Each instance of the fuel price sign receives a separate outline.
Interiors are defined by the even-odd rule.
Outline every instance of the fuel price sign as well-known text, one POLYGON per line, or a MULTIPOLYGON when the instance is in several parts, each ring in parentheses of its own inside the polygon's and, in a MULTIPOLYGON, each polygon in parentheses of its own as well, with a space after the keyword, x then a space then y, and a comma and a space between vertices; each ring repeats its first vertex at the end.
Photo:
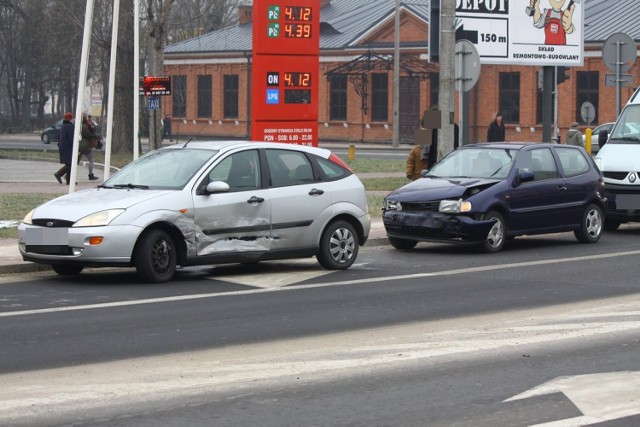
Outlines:
POLYGON ((300 55, 319 54, 319 2, 306 0, 289 1, 277 0, 272 1, 262 0, 254 3, 254 9, 253 13, 254 19, 254 35, 253 44, 254 54, 285 54, 300 55))

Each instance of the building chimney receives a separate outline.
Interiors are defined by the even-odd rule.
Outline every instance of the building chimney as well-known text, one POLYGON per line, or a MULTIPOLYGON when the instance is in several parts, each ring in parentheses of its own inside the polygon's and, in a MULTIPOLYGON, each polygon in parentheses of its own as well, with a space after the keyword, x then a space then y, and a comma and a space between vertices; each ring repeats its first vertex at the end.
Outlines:
POLYGON ((320 8, 322 8, 330 4, 331 2, 331 0, 321 0, 320 3, 320 8))
POLYGON ((238 8, 238 16, 239 24, 242 25, 246 24, 252 21, 252 5, 240 5, 238 8))

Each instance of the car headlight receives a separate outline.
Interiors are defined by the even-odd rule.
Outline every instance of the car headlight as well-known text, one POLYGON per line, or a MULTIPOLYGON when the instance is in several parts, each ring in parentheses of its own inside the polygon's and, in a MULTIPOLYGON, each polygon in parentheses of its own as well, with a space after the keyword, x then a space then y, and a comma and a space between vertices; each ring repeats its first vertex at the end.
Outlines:
POLYGON ((402 211, 402 206, 400 202, 395 201, 391 200, 385 200, 384 206, 386 210, 402 211))
POLYGON ((444 213, 461 213, 470 212, 472 208, 471 202, 460 199, 458 200, 444 200, 440 201, 439 208, 439 212, 444 213))
POLYGON ((22 221, 24 224, 28 224, 31 225, 32 223, 32 217, 35 210, 36 209, 33 209, 26 215, 22 221))
POLYGON ((74 223, 72 227, 82 227, 103 226, 107 225, 114 219, 125 211, 125 209, 112 209, 94 213, 87 216, 81 219, 74 223))

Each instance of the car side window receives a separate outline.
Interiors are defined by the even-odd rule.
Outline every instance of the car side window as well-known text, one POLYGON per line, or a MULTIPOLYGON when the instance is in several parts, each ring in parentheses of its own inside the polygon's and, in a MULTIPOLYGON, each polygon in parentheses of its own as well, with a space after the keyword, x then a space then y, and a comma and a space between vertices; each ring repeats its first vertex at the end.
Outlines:
POLYGON ((304 184, 315 182, 314 172, 311 163, 302 152, 280 149, 267 149, 265 152, 270 174, 271 187, 279 187, 304 184))
POLYGON ((558 177, 558 173, 555 161, 551 152, 547 147, 543 149, 539 149, 531 150, 531 168, 534 175, 534 181, 550 179, 558 177))
POLYGON ((590 168, 586 158, 584 156, 580 150, 571 149, 567 147, 557 147, 557 151, 564 174, 565 177, 570 177, 579 175, 588 172, 590 168))
POLYGON ((208 174, 209 182, 218 181, 226 182, 229 186, 231 191, 241 191, 254 190, 261 187, 261 180, 259 156, 257 150, 248 150, 229 155, 215 166, 208 174))

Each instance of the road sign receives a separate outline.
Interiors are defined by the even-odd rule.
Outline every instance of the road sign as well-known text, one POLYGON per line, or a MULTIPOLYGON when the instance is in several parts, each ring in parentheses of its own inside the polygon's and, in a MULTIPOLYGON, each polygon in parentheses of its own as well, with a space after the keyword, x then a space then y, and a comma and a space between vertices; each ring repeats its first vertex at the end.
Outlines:
POLYGON ((455 62, 455 88, 459 91, 466 92, 475 86, 478 80, 481 68, 479 55, 473 43, 467 40, 457 40, 455 47, 455 53, 456 57, 455 62))
POLYGON ((156 110, 160 109, 160 98, 156 96, 157 97, 148 97, 147 100, 148 110, 156 110))
POLYGON ((587 101, 581 105, 580 113, 583 120, 587 125, 590 125, 593 120, 595 119, 595 115, 596 113, 595 108, 591 102, 587 101))
POLYGON ((637 54, 637 50, 635 42, 629 35, 622 33, 615 33, 610 36, 606 40, 602 50, 602 54, 603 60, 608 69, 613 72, 618 72, 617 64, 619 64, 619 72, 622 73, 629 71, 636 61, 637 54))
POLYGON ((628 87, 632 85, 633 81, 633 75, 629 74, 621 74, 617 77, 616 74, 611 74, 607 73, 605 76, 605 86, 623 86, 628 87))

